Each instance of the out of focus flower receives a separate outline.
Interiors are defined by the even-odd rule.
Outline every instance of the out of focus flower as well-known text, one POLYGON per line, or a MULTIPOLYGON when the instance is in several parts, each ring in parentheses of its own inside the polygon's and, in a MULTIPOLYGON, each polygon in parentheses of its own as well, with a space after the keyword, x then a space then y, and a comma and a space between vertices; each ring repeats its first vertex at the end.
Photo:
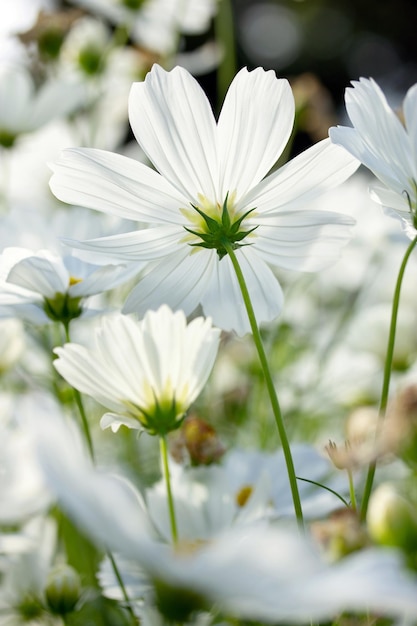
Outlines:
POLYGON ((47 615, 44 600, 44 589, 56 546, 56 524, 52 519, 39 517, 32 520, 27 526, 25 531, 31 539, 30 548, 10 559, 5 570, 2 574, 0 590, 0 611, 2 624, 9 626, 20 626, 25 623, 30 624, 42 624, 47 615))
POLYGON ((118 237, 73 243, 78 247, 130 259, 154 261, 152 268, 131 293, 125 305, 125 312, 137 311, 140 315, 164 302, 174 309, 182 308, 188 315, 200 303, 217 326, 243 334, 251 329, 234 270, 223 243, 224 238, 234 249, 246 280, 258 322, 271 320, 280 313, 283 298, 281 288, 269 265, 304 271, 316 271, 334 262, 348 239, 353 220, 339 213, 310 209, 311 200, 347 178, 357 167, 358 162, 342 149, 324 140, 263 180, 284 149, 290 135, 294 118, 294 101, 288 82, 258 68, 252 72, 242 69, 231 84, 217 126, 205 94, 187 71, 178 67, 168 73, 156 64, 144 81, 133 85, 130 98, 130 121, 138 141, 160 174, 150 168, 116 154, 88 149, 66 149, 53 167, 52 190, 63 201, 78 204, 148 224, 149 228, 118 237))
POLYGON ((163 55, 169 55, 176 51, 177 42, 179 34, 197 34, 205 32, 209 27, 211 18, 216 14, 217 0, 71 0, 76 4, 85 8, 91 12, 104 17, 116 24, 126 27, 135 43, 153 52, 163 55))
POLYGON ((189 616, 214 605, 222 614, 268 623, 330 620, 342 612, 367 612, 412 619, 417 618, 417 579, 405 570, 398 555, 392 550, 367 550, 347 557, 334 565, 327 564, 311 542, 286 528, 257 526, 229 530, 205 543, 181 551, 181 544, 175 549, 156 540, 149 534, 141 504, 124 482, 93 468, 80 449, 73 445, 73 434, 66 429, 61 421, 45 416, 32 430, 45 475, 67 513, 83 527, 93 540, 139 564, 147 577, 159 609, 184 622, 189 616))
POLYGON ((2 397, 2 404, 0 414, 0 525, 14 525, 23 523, 32 516, 44 512, 51 502, 51 496, 39 468, 38 462, 33 449, 33 444, 27 428, 16 419, 12 417, 13 413, 17 413, 18 409, 12 400, 5 402, 2 397))
POLYGON ((401 548, 410 556, 413 555, 415 567, 416 563, 417 548, 417 516, 414 505, 397 491, 394 485, 389 483, 382 483, 371 495, 367 517, 367 525, 372 538, 383 545, 394 546, 401 548))
MULTIPOLYGON (((25 347, 23 326, 19 320, 15 319, 0 319, 0 370, 0 375, 12 367, 18 360, 22 354, 25 347)), ((0 318, 2 315, 0 304, 0 318)))
POLYGON ((46 323, 50 321, 60 321, 66 324, 83 313, 84 307, 83 300, 88 297, 111 289, 130 278, 130 269, 123 265, 96 266, 85 262, 73 256, 61 257, 43 249, 35 254, 23 248, 7 248, 0 257, 0 306, 4 315, 8 310, 10 315, 17 315, 22 318, 37 323, 46 323))
POLYGON ((346 106, 353 128, 345 127, 330 128, 330 137, 333 142, 342 146, 369 168, 385 187, 375 187, 372 192, 374 198, 383 206, 394 210, 396 215, 402 220, 405 229, 410 238, 415 238, 417 225, 417 158, 416 147, 417 127, 417 84, 410 88, 407 93, 403 104, 404 126, 397 114, 390 108, 383 92, 374 80, 362 78, 358 81, 352 81, 353 87, 346 89, 346 106))
POLYGON ((95 335, 96 345, 92 350, 76 344, 68 344, 55 350, 58 357, 54 362, 55 367, 70 384, 80 391, 89 395, 114 412, 105 414, 101 421, 102 428, 110 426, 115 432, 122 424, 131 428, 146 429, 151 433, 163 435, 178 427, 190 405, 200 393, 208 378, 216 357, 220 331, 212 327, 211 321, 197 318, 187 325, 185 314, 181 311, 174 313, 165 305, 157 311, 149 311, 141 322, 120 314, 103 320, 95 335))
POLYGON ((64 81, 50 80, 37 89, 29 72, 23 67, 16 67, 9 65, 3 65, 0 69, 0 146, 7 148, 11 147, 20 135, 36 130, 56 117, 68 115, 81 106, 85 94, 80 85, 64 81))

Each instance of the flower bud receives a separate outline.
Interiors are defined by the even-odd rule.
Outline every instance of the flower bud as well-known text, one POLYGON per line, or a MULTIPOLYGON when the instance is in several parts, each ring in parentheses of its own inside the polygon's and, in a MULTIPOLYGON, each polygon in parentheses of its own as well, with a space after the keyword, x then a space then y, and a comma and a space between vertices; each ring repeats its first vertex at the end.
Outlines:
POLYGON ((81 589, 81 583, 80 578, 76 570, 72 567, 66 564, 61 564, 49 572, 45 595, 49 609, 54 613, 60 615, 64 615, 73 611, 80 597, 81 589))
POLYGON ((378 543, 388 546, 395 546, 403 549, 408 553, 417 551, 417 516, 410 502, 396 491, 395 487, 389 483, 385 483, 377 488, 370 498, 367 517, 368 530, 371 537, 378 543))

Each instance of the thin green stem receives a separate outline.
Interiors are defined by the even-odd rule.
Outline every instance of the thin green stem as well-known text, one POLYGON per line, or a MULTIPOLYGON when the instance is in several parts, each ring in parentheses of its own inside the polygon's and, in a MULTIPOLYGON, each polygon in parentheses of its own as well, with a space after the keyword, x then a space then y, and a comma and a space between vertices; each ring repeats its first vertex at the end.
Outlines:
POLYGON ((316 481, 301 477, 297 476, 296 478, 301 481, 306 482, 319 487, 331 493, 337 497, 348 509, 349 507, 349 503, 337 492, 331 488, 316 481))
POLYGON ((178 534, 177 527, 174 504, 173 496, 171 486, 168 458, 168 452, 166 438, 165 436, 160 436, 160 451, 163 468, 163 472, 167 490, 167 500, 170 520, 172 539, 174 546, 178 541, 178 534))
MULTIPOLYGON (((400 296, 403 279, 407 263, 413 251, 417 244, 417 235, 409 245, 405 253, 398 275, 394 292, 391 315, 386 356, 385 360, 383 380, 382 388, 379 407, 379 424, 385 416, 388 399, 393 360, 400 296)), ((370 496, 372 491, 373 482, 376 469, 376 462, 372 462, 369 467, 362 500, 361 509, 361 519, 365 521, 370 496)))
POLYGON ((129 612, 133 624, 137 625, 138 621, 131 605, 130 600, 121 575, 118 567, 112 553, 108 550, 107 555, 112 566, 113 571, 115 575, 122 593, 126 606, 127 611, 129 612))
POLYGON ((347 469, 348 478, 349 484, 349 489, 351 505, 351 507, 355 512, 357 509, 357 504, 354 484, 352 471, 349 469, 347 469))
MULTIPOLYGON (((95 463, 95 457, 94 448, 89 425, 86 413, 84 407, 81 395, 79 391, 73 387, 72 387, 75 402, 78 408, 81 420, 83 430, 85 438, 88 448, 91 459, 95 463)), ((69 330, 69 323, 64 322, 63 325, 64 325, 66 342, 71 344, 71 340, 69 330)))
POLYGON ((301 503, 291 450, 282 416, 278 398, 267 359, 252 303, 243 273, 235 253, 229 241, 224 240, 224 246, 230 258, 234 268, 247 312, 255 345, 257 350, 277 427, 286 463, 296 518, 300 529, 304 528, 301 503))

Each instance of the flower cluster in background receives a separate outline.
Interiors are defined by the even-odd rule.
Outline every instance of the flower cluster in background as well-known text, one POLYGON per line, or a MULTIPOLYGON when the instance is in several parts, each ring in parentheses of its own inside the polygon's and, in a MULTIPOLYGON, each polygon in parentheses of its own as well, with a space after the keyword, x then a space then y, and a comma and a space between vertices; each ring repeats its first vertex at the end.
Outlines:
POLYGON ((417 268, 417 76, 406 24, 401 49, 396 32, 384 31, 380 7, 371 28, 355 2, 231 2, 227 0, 2 0, 0 18, 0 625, 209 626, 417 623, 417 310, 415 283, 417 268))

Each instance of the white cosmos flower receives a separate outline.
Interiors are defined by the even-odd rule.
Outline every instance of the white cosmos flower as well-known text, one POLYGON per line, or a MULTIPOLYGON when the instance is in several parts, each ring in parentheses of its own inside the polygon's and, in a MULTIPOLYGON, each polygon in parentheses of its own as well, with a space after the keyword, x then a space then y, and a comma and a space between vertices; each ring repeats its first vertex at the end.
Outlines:
POLYGON ((152 433, 165 434, 179 425, 187 409, 200 393, 208 378, 215 360, 219 342, 220 330, 212 327, 211 320, 199 317, 187 325, 186 318, 182 310, 174 313, 165 304, 157 311, 149 311, 141 322, 121 314, 103 319, 95 334, 96 345, 91 350, 76 344, 68 344, 55 350, 59 358, 54 361, 55 367, 66 380, 78 390, 91 396, 114 412, 102 416, 101 427, 111 426, 115 432, 121 424, 134 428, 145 428, 152 433))
POLYGON ((333 262, 348 239, 352 219, 344 215, 309 208, 309 203, 328 189, 342 182, 357 168, 358 162, 343 149, 326 140, 314 146, 277 171, 264 178, 281 154, 290 136, 294 119, 294 101, 289 83, 260 68, 253 71, 241 70, 230 85, 217 126, 206 95, 189 73, 180 66, 168 73, 156 64, 143 82, 132 85, 129 104, 130 121, 137 140, 158 171, 120 155, 92 149, 66 149, 53 167, 52 190, 61 200, 141 222, 149 227, 128 234, 73 244, 86 249, 113 254, 118 258, 153 261, 153 266, 132 292, 125 305, 125 312, 136 311, 140 315, 164 302, 174 309, 182 308, 188 315, 200 303, 217 326, 243 334, 251 329, 232 265, 219 242, 224 231, 232 242, 249 288, 258 322, 272 320, 280 313, 283 298, 280 285, 268 265, 303 271, 316 271, 333 262), (214 224, 221 232, 215 242, 206 243, 214 224), (199 211, 213 219, 210 228, 199 211))
POLYGON ((388 209, 393 209, 401 219, 409 238, 415 238, 417 222, 417 84, 408 90, 403 104, 404 126, 398 116, 390 107, 383 92, 374 80, 362 78, 358 81, 352 81, 353 87, 347 88, 345 98, 347 111, 354 128, 339 126, 329 130, 331 141, 342 146, 363 163, 383 183, 384 187, 376 187, 371 191, 375 200, 388 209))
POLYGON ((397 553, 391 550, 371 549, 352 555, 335 564, 326 563, 311 541, 282 527, 249 526, 230 529, 198 547, 184 552, 179 545, 177 550, 156 540, 148 529, 141 502, 125 484, 113 476, 97 470, 74 443, 74 436, 57 416, 45 414, 31 429, 46 478, 62 506, 73 519, 85 529, 93 541, 139 564, 151 582, 156 582, 156 590, 163 588, 165 603, 193 598, 192 610, 198 597, 204 600, 204 607, 213 606, 225 615, 275 624, 279 622, 302 623, 333 619, 342 612, 368 612, 413 620, 417 619, 417 579, 405 570, 397 553))
POLYGON ((25 67, 5 64, 0 67, 0 146, 8 147, 12 146, 19 135, 33 131, 39 128, 57 117, 63 117, 80 107, 85 96, 84 88, 78 83, 61 80, 50 79, 37 89, 30 73, 25 67))
MULTIPOLYGON (((111 289, 130 278, 133 266, 115 265, 95 266, 73 256, 62 257, 45 249, 35 253, 23 248, 6 248, 0 256, 0 307, 3 315, 15 315, 35 323, 46 323, 52 320, 67 322, 81 315, 84 309, 83 299, 111 289)), ((137 271, 136 266, 133 271, 137 271)))

